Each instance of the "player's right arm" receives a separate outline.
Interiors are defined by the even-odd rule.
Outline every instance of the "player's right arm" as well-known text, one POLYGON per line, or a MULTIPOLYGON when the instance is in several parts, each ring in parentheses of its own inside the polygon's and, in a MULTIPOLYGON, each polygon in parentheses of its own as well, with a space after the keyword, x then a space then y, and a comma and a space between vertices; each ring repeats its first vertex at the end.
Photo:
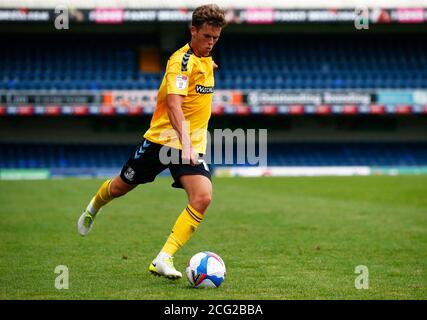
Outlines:
POLYGON ((184 99, 188 94, 188 90, 193 63, 190 52, 183 55, 177 55, 172 57, 168 63, 166 73, 166 84, 167 95, 166 99, 167 111, 170 122, 177 134, 182 146, 182 159, 184 163, 188 163, 192 165, 196 165, 198 160, 198 153, 193 149, 190 136, 190 125, 185 118, 182 109, 184 99))
POLYGON ((198 156, 197 152, 193 148, 191 142, 189 131, 190 130, 189 125, 184 116, 182 109, 182 105, 184 98, 184 96, 177 94, 168 94, 166 100, 168 117, 172 126, 177 133, 179 139, 182 145, 182 157, 183 163, 188 163, 193 166, 197 164, 198 156))

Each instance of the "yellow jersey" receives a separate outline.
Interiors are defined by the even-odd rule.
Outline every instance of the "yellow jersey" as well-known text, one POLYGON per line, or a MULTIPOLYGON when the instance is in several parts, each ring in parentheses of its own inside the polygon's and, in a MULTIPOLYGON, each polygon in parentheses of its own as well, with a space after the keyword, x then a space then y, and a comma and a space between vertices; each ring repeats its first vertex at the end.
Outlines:
POLYGON ((145 138, 154 143, 165 145, 182 150, 182 146, 177 135, 170 122, 167 112, 166 98, 168 94, 176 94, 184 96, 182 107, 183 114, 187 123, 187 127, 193 148, 199 153, 206 154, 207 130, 208 124, 211 114, 211 110, 214 87, 214 82, 213 61, 211 56, 205 57, 199 57, 194 54, 189 44, 187 44, 172 54, 167 63, 165 74, 159 89, 157 97, 157 103, 151 120, 150 127, 144 135, 145 138))

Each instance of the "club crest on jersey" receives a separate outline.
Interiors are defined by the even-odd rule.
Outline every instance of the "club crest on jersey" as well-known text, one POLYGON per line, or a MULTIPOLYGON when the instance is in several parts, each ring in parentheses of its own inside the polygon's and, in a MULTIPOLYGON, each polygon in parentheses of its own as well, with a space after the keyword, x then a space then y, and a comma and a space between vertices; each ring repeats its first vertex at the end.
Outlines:
POLYGON ((132 181, 133 180, 135 175, 135 171, 132 169, 134 168, 128 167, 124 174, 125 177, 130 181, 132 181))
POLYGON ((184 75, 177 75, 176 78, 176 88, 180 90, 182 90, 186 88, 188 84, 188 76, 184 75))

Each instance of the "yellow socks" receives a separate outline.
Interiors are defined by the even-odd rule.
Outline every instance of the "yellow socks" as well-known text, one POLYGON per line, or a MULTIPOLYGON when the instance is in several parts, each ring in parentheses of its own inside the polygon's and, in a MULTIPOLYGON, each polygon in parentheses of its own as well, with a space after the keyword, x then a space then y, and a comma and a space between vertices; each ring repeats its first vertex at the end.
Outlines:
POLYGON ((182 212, 176 221, 171 233, 168 238, 161 252, 165 252, 172 256, 189 240, 192 234, 197 228, 204 216, 198 212, 188 204, 188 205, 182 212))
MULTIPOLYGON (((161 251, 172 256, 187 242, 202 220, 204 215, 196 211, 189 203, 177 219, 168 238, 161 251)), ((100 209, 114 198, 110 193, 111 178, 103 183, 96 194, 91 201, 87 208, 93 217, 100 209)))
POLYGON ((100 209, 114 198, 114 197, 111 196, 110 191, 110 185, 112 180, 110 179, 103 183, 94 197, 88 206, 87 210, 93 215, 95 215, 99 210, 100 209))

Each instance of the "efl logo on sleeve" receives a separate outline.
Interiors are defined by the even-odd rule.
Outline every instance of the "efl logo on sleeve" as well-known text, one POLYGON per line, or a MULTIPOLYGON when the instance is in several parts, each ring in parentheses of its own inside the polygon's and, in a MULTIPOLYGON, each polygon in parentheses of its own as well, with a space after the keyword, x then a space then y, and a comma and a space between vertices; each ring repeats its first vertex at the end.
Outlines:
POLYGON ((176 85, 177 89, 182 90, 183 90, 187 87, 188 83, 188 76, 184 75, 177 75, 176 78, 176 85))

